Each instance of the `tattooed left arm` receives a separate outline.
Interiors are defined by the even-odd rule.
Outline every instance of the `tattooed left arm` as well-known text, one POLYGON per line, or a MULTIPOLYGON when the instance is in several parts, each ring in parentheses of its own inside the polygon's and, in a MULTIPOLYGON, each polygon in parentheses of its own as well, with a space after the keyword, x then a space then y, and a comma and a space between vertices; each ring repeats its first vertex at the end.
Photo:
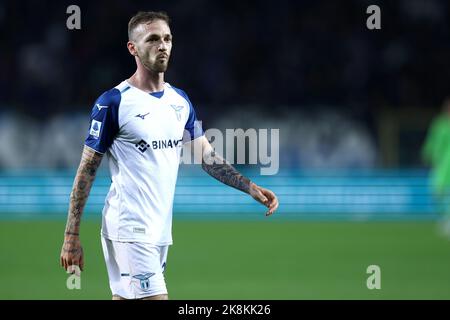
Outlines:
POLYGON ((247 193, 250 193, 250 189, 251 181, 240 173, 230 164, 224 159, 212 150, 204 155, 202 163, 202 169, 210 175, 225 184, 247 193))
POLYGON ((252 182, 235 169, 232 165, 214 151, 206 137, 197 138, 202 145, 202 169, 211 176, 223 183, 251 195, 256 200, 268 207, 270 209, 266 212, 266 216, 271 215, 278 207, 278 200, 275 194, 269 190, 261 187, 252 182))

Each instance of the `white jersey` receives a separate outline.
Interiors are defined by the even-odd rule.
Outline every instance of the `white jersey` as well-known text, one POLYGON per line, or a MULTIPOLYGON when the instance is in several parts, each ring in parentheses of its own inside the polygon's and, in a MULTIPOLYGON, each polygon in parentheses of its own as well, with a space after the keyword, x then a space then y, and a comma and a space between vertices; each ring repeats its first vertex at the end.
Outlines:
POLYGON ((143 242, 161 246, 172 244, 172 209, 182 144, 187 139, 194 139, 204 134, 196 118, 195 111, 185 92, 165 83, 163 92, 147 93, 124 81, 116 87, 102 94, 95 103, 92 112, 89 133, 84 144, 100 153, 106 153, 112 181, 102 214, 102 236, 111 240, 129 242, 143 242))

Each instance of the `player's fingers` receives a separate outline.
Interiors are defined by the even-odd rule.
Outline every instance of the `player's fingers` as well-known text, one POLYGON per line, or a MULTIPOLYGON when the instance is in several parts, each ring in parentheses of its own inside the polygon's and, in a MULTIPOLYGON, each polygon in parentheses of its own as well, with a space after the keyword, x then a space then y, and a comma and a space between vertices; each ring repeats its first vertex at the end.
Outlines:
POLYGON ((66 261, 66 271, 72 273, 73 273, 72 270, 72 266, 73 266, 75 262, 70 258, 69 257, 66 261))
POLYGON ((69 265, 70 269, 70 273, 73 274, 77 274, 77 273, 79 266, 79 261, 77 260, 75 260, 69 265))
POLYGON ((270 211, 270 214, 274 213, 277 209, 279 205, 277 200, 271 207, 269 211, 270 211))
POLYGON ((66 268, 65 259, 63 255, 61 255, 61 264, 64 269, 66 268))
POLYGON ((61 264, 64 269, 67 270, 67 262, 65 258, 63 256, 61 259, 61 264))
POLYGON ((268 200, 266 204, 266 206, 270 209, 271 209, 276 205, 277 201, 277 199, 274 193, 269 190, 264 190, 264 193, 266 197, 268 200))
POLYGON ((269 215, 273 214, 273 213, 275 210, 274 206, 271 204, 269 207, 269 209, 267 213, 267 215, 269 215))
POLYGON ((274 210, 273 209, 269 209, 269 210, 266 214, 266 216, 269 216, 273 214, 274 212, 274 210))
POLYGON ((265 192, 265 196, 270 199, 271 203, 272 202, 277 199, 276 195, 271 191, 266 189, 263 191, 265 192))
POLYGON ((275 199, 276 198, 275 194, 271 191, 267 189, 264 189, 264 192, 265 196, 271 200, 275 199))
POLYGON ((275 197, 272 202, 267 213, 266 212, 266 216, 268 216, 274 213, 275 211, 278 207, 279 206, 278 199, 275 197))
POLYGON ((275 195, 274 198, 271 199, 270 209, 271 209, 275 210, 278 206, 278 199, 275 195))
POLYGON ((82 255, 79 262, 79 267, 82 272, 84 268, 84 259, 83 255, 82 255))
POLYGON ((273 210, 273 211, 277 210, 279 206, 279 202, 278 199, 276 199, 275 204, 273 210))
POLYGON ((261 192, 262 191, 258 189, 257 192, 257 198, 259 201, 265 205, 269 204, 268 203, 268 200, 266 196, 261 192))

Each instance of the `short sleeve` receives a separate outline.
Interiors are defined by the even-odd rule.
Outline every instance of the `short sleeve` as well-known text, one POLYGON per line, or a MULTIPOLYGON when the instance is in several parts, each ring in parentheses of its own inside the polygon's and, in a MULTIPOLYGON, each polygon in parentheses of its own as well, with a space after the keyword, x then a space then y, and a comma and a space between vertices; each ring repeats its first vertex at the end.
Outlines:
POLYGON ((182 141, 187 142, 193 140, 199 137, 204 135, 204 130, 203 132, 201 121, 198 120, 196 114, 195 109, 188 97, 186 93, 182 90, 181 89, 173 88, 188 102, 189 108, 189 115, 185 125, 185 134, 182 141))
POLYGON ((87 137, 85 141, 85 145, 100 153, 105 153, 113 142, 119 130, 118 119, 118 111, 121 99, 121 94, 119 90, 114 88, 102 94, 95 102, 91 112, 90 125, 87 137))

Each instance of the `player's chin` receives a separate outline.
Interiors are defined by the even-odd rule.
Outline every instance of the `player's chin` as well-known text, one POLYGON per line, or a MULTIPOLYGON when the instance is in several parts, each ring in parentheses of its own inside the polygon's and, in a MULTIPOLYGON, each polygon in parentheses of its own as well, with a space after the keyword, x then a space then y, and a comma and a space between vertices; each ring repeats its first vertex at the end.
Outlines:
POLYGON ((148 70, 157 73, 166 72, 168 65, 167 61, 157 61, 152 63, 146 64, 144 64, 144 67, 148 70))
POLYGON ((168 67, 168 61, 163 61, 155 63, 154 67, 154 71, 159 72, 166 72, 166 71, 168 67))

